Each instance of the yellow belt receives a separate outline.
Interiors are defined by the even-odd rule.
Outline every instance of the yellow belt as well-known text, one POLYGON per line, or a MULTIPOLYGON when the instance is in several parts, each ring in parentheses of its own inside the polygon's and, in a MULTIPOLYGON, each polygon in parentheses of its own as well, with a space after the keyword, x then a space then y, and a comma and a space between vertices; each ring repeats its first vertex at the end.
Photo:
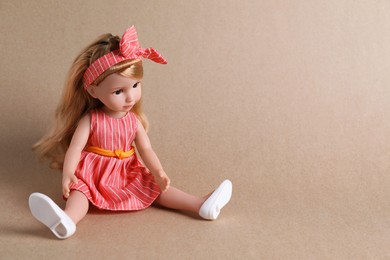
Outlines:
POLYGON ((131 150, 124 152, 126 151, 120 150, 116 150, 112 151, 110 150, 106 150, 98 147, 92 146, 90 146, 85 149, 85 151, 86 151, 109 157, 116 157, 120 159, 122 159, 130 157, 135 153, 134 147, 131 148, 131 150))

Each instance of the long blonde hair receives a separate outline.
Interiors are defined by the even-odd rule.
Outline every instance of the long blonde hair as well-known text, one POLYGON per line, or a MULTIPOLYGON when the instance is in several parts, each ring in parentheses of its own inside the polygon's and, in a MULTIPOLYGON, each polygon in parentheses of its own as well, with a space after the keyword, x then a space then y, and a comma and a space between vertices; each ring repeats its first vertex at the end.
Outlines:
MULTIPOLYGON (((50 168, 58 169, 62 169, 63 165, 64 157, 79 121, 84 115, 88 114, 90 110, 103 106, 100 101, 91 97, 83 87, 83 75, 92 62, 104 55, 119 48, 120 37, 109 34, 104 34, 97 39, 83 50, 75 59, 70 69, 65 83, 62 97, 56 110, 54 123, 50 131, 39 141, 32 147, 40 159, 50 159, 50 168)), ((96 79, 92 84, 98 85, 108 76, 114 73, 118 73, 122 75, 135 78, 140 80, 143 76, 142 60, 127 60, 115 65, 111 67, 96 79)), ((148 121, 142 110, 140 100, 132 109, 146 130, 148 129, 148 121)))

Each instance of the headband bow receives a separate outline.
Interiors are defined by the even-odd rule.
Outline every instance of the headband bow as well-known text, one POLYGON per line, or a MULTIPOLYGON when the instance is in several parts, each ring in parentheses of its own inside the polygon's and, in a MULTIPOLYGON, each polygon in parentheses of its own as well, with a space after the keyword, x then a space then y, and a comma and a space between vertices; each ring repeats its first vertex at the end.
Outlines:
POLYGON ((138 59, 142 57, 149 59, 157 63, 163 64, 167 63, 166 59, 158 52, 154 48, 149 48, 143 49, 139 44, 135 27, 132 26, 126 30, 126 31, 123 35, 120 42, 120 46, 119 50, 113 51, 99 58, 90 65, 84 74, 83 78, 84 88, 86 88, 100 76, 104 72, 109 68, 114 65, 126 60, 138 59))

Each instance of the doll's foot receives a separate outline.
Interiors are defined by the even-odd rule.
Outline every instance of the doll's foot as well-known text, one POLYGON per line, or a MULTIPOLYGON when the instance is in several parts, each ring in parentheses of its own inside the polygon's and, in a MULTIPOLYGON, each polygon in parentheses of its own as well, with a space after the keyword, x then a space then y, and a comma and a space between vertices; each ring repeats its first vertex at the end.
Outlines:
POLYGON ((199 211, 199 214, 202 218, 210 220, 216 220, 219 215, 220 211, 230 200, 232 193, 232 185, 231 181, 227 180, 224 180, 219 186, 202 205, 199 211))
POLYGON ((32 213, 35 218, 39 221, 45 225, 60 239, 65 239, 73 235, 76 230, 76 226, 70 217, 49 198, 45 195, 40 193, 32 193, 29 198, 29 206, 32 213))

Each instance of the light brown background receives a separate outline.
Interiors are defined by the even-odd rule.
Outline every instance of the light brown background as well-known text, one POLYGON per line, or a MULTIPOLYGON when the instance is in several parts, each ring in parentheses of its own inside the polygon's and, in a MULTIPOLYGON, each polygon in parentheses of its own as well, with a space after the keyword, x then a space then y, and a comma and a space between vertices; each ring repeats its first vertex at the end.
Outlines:
POLYGON ((386 0, 279 1, 275 0, 247 1, 232 0, 228 1, 28 1, 15 0, 0 2, 1 59, 0 76, 1 91, 0 146, 0 230, 1 259, 73 258, 164 259, 381 259, 390 257, 390 157, 390 2, 386 0), (144 106, 151 122, 150 138, 174 185, 194 194, 202 195, 210 191, 224 178, 232 179, 234 186, 234 197, 216 222, 203 221, 179 213, 153 208, 137 213, 109 214, 92 211, 80 225, 75 236, 65 241, 58 241, 29 214, 27 203, 28 194, 35 191, 46 193, 62 205, 60 182, 61 175, 38 163, 30 149, 31 145, 42 136, 49 124, 60 95, 65 75, 75 55, 98 35, 108 32, 121 35, 130 24, 136 25, 142 46, 156 48, 168 58, 170 64, 163 66, 145 61, 144 106))

